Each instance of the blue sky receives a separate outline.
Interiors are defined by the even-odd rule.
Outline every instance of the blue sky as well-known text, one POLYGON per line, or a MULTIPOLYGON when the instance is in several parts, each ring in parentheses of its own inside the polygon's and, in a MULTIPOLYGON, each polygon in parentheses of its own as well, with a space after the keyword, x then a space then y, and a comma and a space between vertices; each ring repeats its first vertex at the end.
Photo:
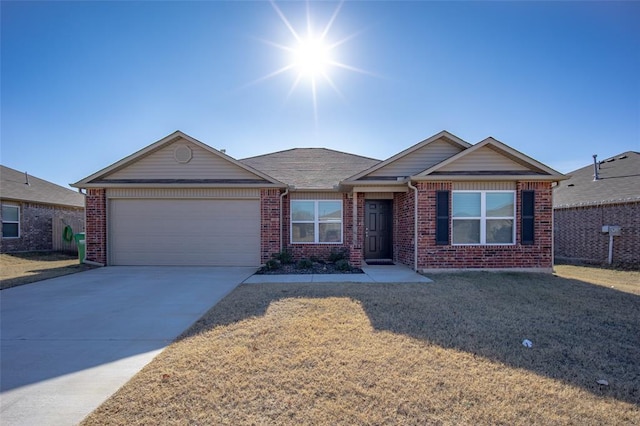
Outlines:
MULTIPOLYGON (((294 37, 270 2, 1 2, 0 163, 62 185, 80 180, 178 129, 238 159, 295 147, 324 147, 384 159, 444 129, 473 144, 491 136, 565 173, 590 163, 592 153, 604 158, 628 150, 640 151, 640 2, 344 2, 328 31, 325 42, 342 42, 330 51, 333 60, 367 73, 333 66, 326 71, 334 86, 319 78, 314 109, 310 80, 302 79, 294 89, 295 69, 255 82, 292 62, 290 53, 273 45, 294 46, 294 37)), ((314 31, 322 32, 340 3, 277 2, 277 7, 301 36, 307 34, 307 9, 314 31)))

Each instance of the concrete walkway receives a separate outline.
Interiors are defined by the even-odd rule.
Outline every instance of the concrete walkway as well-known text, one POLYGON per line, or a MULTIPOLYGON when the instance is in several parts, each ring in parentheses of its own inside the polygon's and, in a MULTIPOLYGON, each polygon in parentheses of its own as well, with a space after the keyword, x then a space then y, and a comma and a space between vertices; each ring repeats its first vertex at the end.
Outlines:
POLYGON ((271 275, 253 275, 243 282, 249 284, 276 283, 310 283, 314 282, 321 283, 349 282, 364 283, 428 283, 433 281, 430 279, 413 271, 412 269, 402 265, 388 265, 383 266, 362 266, 363 274, 313 274, 271 275))
POLYGON ((79 422, 124 384, 212 306, 254 272, 255 268, 163 267, 107 267, 0 291, 0 359, 0 423, 4 425, 73 425, 79 422))

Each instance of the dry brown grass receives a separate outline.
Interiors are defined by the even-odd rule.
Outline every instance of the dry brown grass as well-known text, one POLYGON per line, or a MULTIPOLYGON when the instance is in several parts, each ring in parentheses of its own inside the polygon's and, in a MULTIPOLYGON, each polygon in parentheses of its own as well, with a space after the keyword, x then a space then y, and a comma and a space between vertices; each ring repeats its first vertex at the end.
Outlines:
POLYGON ((276 424, 573 424, 577 425, 640 424, 640 298, 636 295, 550 275, 470 273, 435 275, 435 283, 382 285, 346 284, 292 284, 242 285, 230 294, 83 422, 87 425, 100 424, 276 424), (520 343, 526 337, 534 342, 529 350, 520 343), (596 384, 597 379, 609 380, 609 387, 596 384))
POLYGON ((0 290, 43 280, 86 270, 92 267, 85 264, 80 265, 78 259, 77 255, 69 255, 61 253, 51 252, 33 252, 29 253, 0 254, 0 290))
POLYGON ((585 266, 563 265, 556 265, 554 268, 556 275, 564 278, 573 279, 614 289, 638 295, 640 295, 640 271, 626 271, 585 266))

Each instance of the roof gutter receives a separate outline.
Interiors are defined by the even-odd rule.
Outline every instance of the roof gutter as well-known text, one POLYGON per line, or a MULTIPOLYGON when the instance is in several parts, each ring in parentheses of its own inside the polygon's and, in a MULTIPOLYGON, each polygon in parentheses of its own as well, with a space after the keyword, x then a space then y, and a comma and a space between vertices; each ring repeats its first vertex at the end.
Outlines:
POLYGON ((81 189, 100 188, 169 188, 167 187, 176 188, 287 188, 284 184, 280 185, 269 183, 253 183, 249 184, 235 183, 85 183, 79 182, 69 185, 75 188, 81 189))
POLYGON ((409 179, 407 182, 408 187, 413 190, 414 194, 414 271, 418 272, 418 191, 417 187, 413 186, 411 181, 409 179))
POLYGON ((411 181, 548 181, 555 182, 569 179, 569 177, 564 175, 428 175, 424 176, 412 176, 411 181))

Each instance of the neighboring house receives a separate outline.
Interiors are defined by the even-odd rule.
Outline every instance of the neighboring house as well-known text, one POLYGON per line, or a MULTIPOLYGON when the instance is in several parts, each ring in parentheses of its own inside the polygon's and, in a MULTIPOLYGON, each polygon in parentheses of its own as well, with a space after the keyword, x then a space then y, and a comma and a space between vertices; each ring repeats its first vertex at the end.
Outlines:
POLYGON ((50 251, 59 249, 75 250, 75 244, 71 243, 63 244, 62 239, 63 228, 68 224, 73 227, 73 232, 80 232, 84 230, 84 195, 77 192, 13 169, 0 165, 0 195, 2 228, 0 243, 0 252, 50 251))
POLYGON ((594 263, 600 264, 608 262, 610 235, 602 230, 604 226, 620 226, 620 235, 613 236, 611 263, 623 266, 640 267, 640 152, 629 151, 617 155, 597 163, 597 181, 594 177, 596 171, 593 164, 570 173, 571 177, 554 188, 554 234, 555 254, 559 261, 594 263))
POLYGON ((361 266, 365 261, 390 260, 421 270, 480 268, 550 271, 552 267, 552 183, 566 178, 561 174, 490 137, 474 146, 443 131, 384 161, 325 149, 295 149, 238 160, 178 131, 71 186, 87 189, 87 259, 107 265, 261 265, 282 249, 290 249, 296 258, 328 256, 332 250, 346 250, 352 265, 361 266))

